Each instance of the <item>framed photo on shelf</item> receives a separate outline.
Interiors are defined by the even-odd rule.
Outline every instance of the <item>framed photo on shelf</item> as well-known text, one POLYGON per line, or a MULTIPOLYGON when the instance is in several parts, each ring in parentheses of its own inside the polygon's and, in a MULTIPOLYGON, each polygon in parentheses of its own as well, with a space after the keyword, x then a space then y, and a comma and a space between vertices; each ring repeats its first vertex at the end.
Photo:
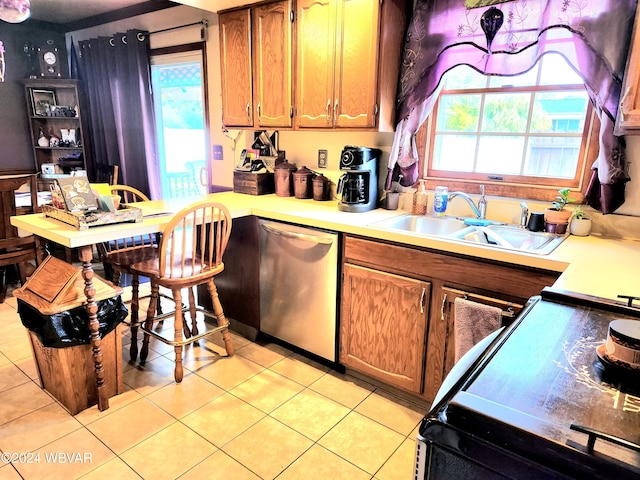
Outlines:
POLYGON ((52 107, 56 106, 55 92, 50 90, 40 90, 32 89, 31 92, 32 107, 34 115, 42 116, 46 116, 50 114, 52 107))

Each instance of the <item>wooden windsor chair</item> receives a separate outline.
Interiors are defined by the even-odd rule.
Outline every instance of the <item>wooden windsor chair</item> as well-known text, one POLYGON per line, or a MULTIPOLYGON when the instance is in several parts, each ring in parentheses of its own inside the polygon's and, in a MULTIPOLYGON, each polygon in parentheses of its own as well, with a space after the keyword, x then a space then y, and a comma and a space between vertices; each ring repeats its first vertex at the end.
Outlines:
POLYGON ((148 354, 150 336, 174 347, 175 355, 174 379, 179 383, 183 378, 182 355, 183 346, 217 332, 221 332, 227 355, 233 357, 234 351, 228 330, 228 322, 224 314, 213 278, 224 270, 223 255, 227 245, 231 229, 232 220, 228 209, 222 204, 205 200, 191 204, 173 217, 163 232, 156 257, 147 259, 131 266, 132 271, 151 279, 151 297, 144 326, 141 327, 144 333, 143 343, 140 353, 140 363, 144 364, 148 354), (153 323, 156 318, 156 301, 161 286, 171 290, 177 307, 182 304, 182 289, 188 289, 189 307, 175 308, 173 338, 168 338, 153 330, 153 323), (205 283, 212 302, 213 313, 201 307, 196 306, 193 288, 205 283), (198 312, 202 318, 204 329, 201 333, 197 324, 198 312), (188 309, 191 320, 191 328, 184 320, 184 313, 188 309), (216 318, 216 326, 211 325, 206 318, 216 318))

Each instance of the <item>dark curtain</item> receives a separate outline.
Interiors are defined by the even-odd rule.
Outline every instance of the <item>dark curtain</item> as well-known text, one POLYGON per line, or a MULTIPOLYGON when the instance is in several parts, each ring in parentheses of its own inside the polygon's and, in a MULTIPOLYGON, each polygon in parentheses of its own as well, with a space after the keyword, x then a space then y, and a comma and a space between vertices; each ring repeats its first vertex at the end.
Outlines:
POLYGON ((623 139, 614 135, 613 131, 637 0, 526 0, 498 1, 491 7, 467 9, 463 0, 416 0, 404 48, 398 100, 398 124, 389 161, 387 188, 402 175, 401 185, 412 186, 419 177, 415 138, 415 133, 431 111, 437 98, 442 76, 455 66, 465 64, 484 74, 506 76, 521 74, 532 68, 542 55, 554 52, 562 55, 582 78, 601 122, 599 156, 592 166, 592 177, 586 196, 589 204, 605 213, 611 213, 624 203, 624 185, 628 181, 623 139))
POLYGON ((87 95, 89 125, 94 171, 103 171, 114 165, 119 165, 120 176, 119 183, 135 187, 152 198, 160 198, 160 187, 151 83, 149 37, 147 33, 136 30, 130 30, 125 33, 118 33, 111 37, 101 37, 79 42, 80 57, 78 61, 78 75, 85 86, 87 95))

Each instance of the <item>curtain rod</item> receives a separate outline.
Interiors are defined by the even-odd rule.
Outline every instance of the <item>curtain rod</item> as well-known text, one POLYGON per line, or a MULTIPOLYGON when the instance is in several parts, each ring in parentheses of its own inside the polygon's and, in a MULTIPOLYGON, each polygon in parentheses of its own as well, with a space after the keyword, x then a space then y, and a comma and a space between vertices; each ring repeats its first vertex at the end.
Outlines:
POLYGON ((183 25, 168 28, 155 31, 149 32, 149 35, 151 35, 165 32, 189 27, 197 25, 202 25, 203 29, 202 30, 202 35, 204 38, 204 30, 209 27, 208 26, 208 20, 204 19, 201 20, 201 21, 183 25))

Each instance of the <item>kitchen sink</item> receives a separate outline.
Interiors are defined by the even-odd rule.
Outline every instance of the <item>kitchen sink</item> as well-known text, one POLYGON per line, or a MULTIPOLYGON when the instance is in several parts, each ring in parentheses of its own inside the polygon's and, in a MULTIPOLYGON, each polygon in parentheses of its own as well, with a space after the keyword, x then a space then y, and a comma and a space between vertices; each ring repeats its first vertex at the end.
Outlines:
POLYGON ((542 232, 533 232, 515 225, 497 223, 484 226, 466 225, 463 218, 455 217, 433 217, 417 215, 404 214, 369 224, 370 227, 395 230, 412 234, 441 237, 506 249, 520 251, 542 255, 550 254, 567 236, 542 232))
POLYGON ((416 215, 404 214, 370 224, 373 227, 385 228, 426 235, 445 236, 459 231, 465 227, 464 221, 454 217, 429 217, 421 215, 416 215))

